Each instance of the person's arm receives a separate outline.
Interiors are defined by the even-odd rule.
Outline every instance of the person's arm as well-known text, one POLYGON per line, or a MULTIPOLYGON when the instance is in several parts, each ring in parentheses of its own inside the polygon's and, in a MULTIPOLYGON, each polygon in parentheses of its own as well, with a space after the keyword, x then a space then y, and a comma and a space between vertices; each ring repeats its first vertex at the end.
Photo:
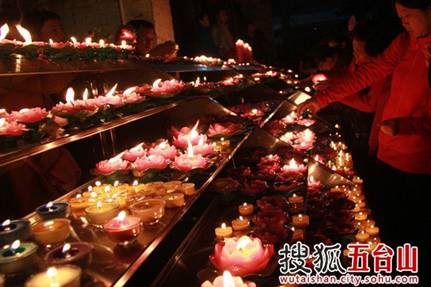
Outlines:
POLYGON ((321 92, 320 94, 316 95, 316 101, 322 108, 333 102, 338 101, 346 97, 354 94, 373 84, 375 81, 380 80, 392 73, 402 58, 409 44, 409 39, 408 34, 404 33, 397 37, 385 51, 384 53, 373 60, 369 63, 358 68, 354 73, 350 73, 341 79, 336 84, 321 92))

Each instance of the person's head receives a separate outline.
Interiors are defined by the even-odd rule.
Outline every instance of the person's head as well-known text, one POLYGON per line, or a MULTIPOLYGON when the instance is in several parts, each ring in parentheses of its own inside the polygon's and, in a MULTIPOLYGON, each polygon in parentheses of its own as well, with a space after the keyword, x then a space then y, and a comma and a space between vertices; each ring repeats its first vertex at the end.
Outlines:
POLYGON ((157 39, 155 29, 153 24, 147 21, 143 20, 131 20, 126 26, 133 30, 136 35, 136 52, 142 54, 147 54, 150 50, 156 46, 157 39))
POLYGON ((209 28, 210 26, 210 20, 208 14, 204 13, 202 13, 198 15, 197 20, 200 25, 205 28, 209 28))
POLYGON ((34 39, 41 41, 48 42, 50 39, 56 42, 60 42, 65 40, 65 34, 62 25, 61 19, 59 15, 53 12, 49 11, 36 11, 24 17, 22 25, 31 32, 34 39))
POLYGON ((228 11, 224 9, 220 9, 222 10, 219 10, 216 16, 217 23, 220 24, 227 24, 229 19, 228 12, 228 11))
POLYGON ((415 37, 419 37, 426 36, 431 33, 431 0, 395 0, 395 8, 399 18, 400 18, 403 26, 411 35, 415 37))

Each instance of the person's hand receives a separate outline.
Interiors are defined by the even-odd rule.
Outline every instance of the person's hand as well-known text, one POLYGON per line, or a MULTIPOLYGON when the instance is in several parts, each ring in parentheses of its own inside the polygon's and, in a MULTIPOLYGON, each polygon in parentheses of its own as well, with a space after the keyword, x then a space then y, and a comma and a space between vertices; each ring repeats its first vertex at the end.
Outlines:
POLYGON ((380 128, 382 132, 388 135, 393 136, 397 135, 398 133, 399 128, 398 121, 395 119, 389 119, 391 120, 386 120, 381 123, 380 128))
POLYGON ((321 109, 320 105, 318 103, 315 99, 310 99, 306 101, 298 106, 298 114, 302 115, 303 114, 306 112, 309 112, 314 115, 315 114, 321 109))

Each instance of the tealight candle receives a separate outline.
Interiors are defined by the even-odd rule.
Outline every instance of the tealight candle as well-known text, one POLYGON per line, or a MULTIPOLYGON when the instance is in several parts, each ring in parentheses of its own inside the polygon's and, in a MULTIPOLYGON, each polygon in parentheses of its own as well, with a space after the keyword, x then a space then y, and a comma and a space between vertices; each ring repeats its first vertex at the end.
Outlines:
POLYGON ((133 241, 138 236, 141 231, 141 227, 140 223, 141 221, 139 217, 132 216, 128 216, 124 210, 118 214, 118 216, 114 218, 107 223, 103 225, 104 229, 107 233, 111 239, 117 242, 126 243, 133 241))
POLYGON ((37 253, 38 246, 33 243, 21 243, 18 239, 9 246, 5 246, 0 252, 0 272, 4 274, 13 274, 21 272, 29 269, 36 263, 37 259, 37 253))
POLYGON ((220 239, 232 236, 233 231, 232 227, 228 226, 227 227, 225 223, 222 223, 220 227, 218 227, 215 229, 215 233, 216 237, 220 239))
POLYGON ((365 226, 377 225, 375 224, 377 223, 373 220, 368 219, 367 221, 366 219, 365 226))
POLYGON ((48 245, 60 243, 65 241, 69 236, 71 231, 70 228, 70 220, 61 218, 57 218, 49 221, 40 222, 36 224, 32 227, 33 234, 35 238, 35 240, 41 244, 48 245))
POLYGON ((50 265, 61 265, 72 264, 85 268, 91 263, 92 259, 92 253, 93 247, 91 244, 84 242, 71 242, 58 247, 48 252, 45 258, 46 262, 50 265))
POLYGON ((180 193, 170 193, 172 194, 165 195, 162 199, 166 201, 166 207, 169 208, 181 207, 185 205, 185 203, 184 194, 180 193))
POLYGON ((20 240, 23 241, 28 239, 30 235, 30 222, 27 220, 5 220, 0 226, 0 245, 4 245, 9 244, 16 240, 20 240))
POLYGON ((92 205, 92 202, 88 200, 88 198, 83 196, 80 194, 79 194, 75 196, 77 197, 73 197, 69 199, 69 202, 72 213, 75 215, 75 214, 79 216, 83 214, 86 208, 92 205))
POLYGON ((362 212, 358 212, 355 216, 355 220, 360 221, 362 221, 367 220, 368 216, 369 215, 365 212, 361 211, 362 212))
POLYGON ((241 216, 239 216, 239 218, 233 220, 232 223, 233 230, 238 231, 242 231, 248 229, 250 225, 250 221, 246 218, 244 218, 241 216))
POLYGON ((165 212, 165 208, 166 202, 161 199, 145 199, 134 204, 129 207, 133 215, 141 218, 142 223, 146 225, 152 225, 157 223, 164 216, 165 212))
POLYGON ((305 227, 309 225, 309 216, 307 215, 297 214, 299 215, 294 215, 292 218, 292 223, 294 227, 301 228, 305 227))
POLYGON ((165 188, 167 193, 169 193, 178 192, 182 184, 182 182, 180 181, 168 181, 170 182, 165 182, 164 185, 165 188))
POLYGON ((365 228, 365 231, 371 236, 377 236, 379 233, 379 229, 378 227, 374 225, 370 225, 365 228))
POLYGON ((193 183, 182 183, 180 187, 179 191, 183 193, 184 195, 189 196, 196 194, 195 184, 193 183))
POLYGON ((118 214, 119 210, 119 208, 117 204, 113 203, 107 203, 103 204, 99 201, 95 206, 91 206, 85 209, 85 213, 87 218, 89 222, 97 226, 100 226, 104 224, 113 218, 118 214))
POLYGON ((80 268, 76 266, 70 265, 63 265, 65 266, 52 267, 48 268, 47 271, 39 273, 33 276, 25 282, 25 287, 80 287, 81 276, 82 272, 80 268))
POLYGON ((302 203, 304 202, 304 198, 301 196, 299 196, 295 194, 292 195, 292 196, 288 198, 288 201, 293 204, 298 203, 302 203))
POLYGON ((64 218, 68 217, 70 208, 69 209, 69 204, 65 202, 60 202, 52 203, 54 202, 49 202, 48 204, 40 206, 36 209, 36 212, 42 220, 48 220, 56 218, 64 218))
POLYGON ((367 242, 369 240, 370 236, 366 231, 363 230, 359 232, 355 235, 356 240, 362 243, 367 242))
POLYGON ((251 204, 244 202, 243 204, 238 207, 238 212, 239 210, 240 215, 244 216, 248 216, 252 214, 253 214, 254 210, 254 206, 251 204))

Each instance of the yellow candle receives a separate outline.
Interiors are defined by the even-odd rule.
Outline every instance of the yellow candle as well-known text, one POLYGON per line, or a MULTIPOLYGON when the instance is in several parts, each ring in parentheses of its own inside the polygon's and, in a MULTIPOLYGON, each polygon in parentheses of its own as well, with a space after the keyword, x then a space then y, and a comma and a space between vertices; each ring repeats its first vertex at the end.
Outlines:
POLYGON ((215 233, 216 237, 220 239, 232 236, 233 231, 232 228, 233 227, 228 226, 227 227, 225 223, 222 223, 220 227, 218 227, 215 229, 215 233))
POLYGON ((172 193, 167 195, 166 194, 163 198, 166 202, 166 207, 168 208, 172 208, 184 206, 185 204, 184 194, 180 193, 172 193))
POLYGON ((365 228, 365 231, 371 236, 377 236, 379 233, 379 229, 378 227, 374 225, 370 225, 365 228))
POLYGON ((195 184, 193 183, 182 183, 180 189, 180 193, 181 191, 184 195, 189 196, 196 194, 195 184))
POLYGON ((368 214, 366 212, 360 211, 362 212, 358 212, 355 216, 355 220, 359 221, 363 221, 367 220, 368 214))
POLYGON ((370 235, 366 232, 363 230, 358 233, 357 233, 355 237, 359 242, 364 243, 368 241, 370 237, 370 235))
POLYGON ((113 218, 119 213, 119 207, 117 204, 113 203, 107 203, 103 204, 99 201, 95 206, 91 206, 85 209, 86 216, 89 222, 96 225, 102 225, 106 223, 113 218))

